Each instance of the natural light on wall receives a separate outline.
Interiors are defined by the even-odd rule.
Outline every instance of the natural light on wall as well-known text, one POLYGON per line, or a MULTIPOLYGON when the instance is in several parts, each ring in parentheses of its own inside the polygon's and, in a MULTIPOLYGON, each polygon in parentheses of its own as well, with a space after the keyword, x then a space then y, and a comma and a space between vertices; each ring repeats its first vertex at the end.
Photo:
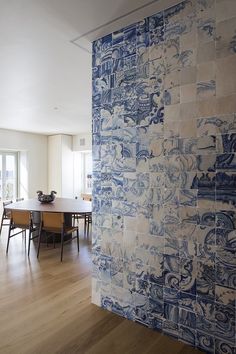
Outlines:
POLYGON ((81 152, 76 151, 75 153, 74 151, 74 196, 76 197, 80 197, 82 192, 83 193, 89 193, 89 195, 92 191, 92 155, 91 151, 87 151, 81 152))

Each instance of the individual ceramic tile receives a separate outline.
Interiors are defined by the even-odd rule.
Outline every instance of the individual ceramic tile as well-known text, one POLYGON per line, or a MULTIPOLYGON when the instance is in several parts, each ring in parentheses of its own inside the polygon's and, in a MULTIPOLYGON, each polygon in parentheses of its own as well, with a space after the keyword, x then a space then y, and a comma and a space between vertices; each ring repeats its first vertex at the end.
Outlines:
POLYGON ((198 209, 198 224, 204 226, 215 226, 216 218, 216 214, 213 208, 210 212, 209 209, 199 208, 198 209))
POLYGON ((164 138, 178 138, 179 136, 179 128, 180 122, 176 121, 172 121, 168 120, 164 122, 164 138))
POLYGON ((183 292, 179 292, 178 300, 179 306, 179 308, 184 309, 188 311, 195 312, 196 302, 196 295, 183 292))
POLYGON ((194 24, 192 24, 192 30, 187 32, 188 33, 183 33, 181 37, 180 38, 180 45, 181 51, 183 51, 197 47, 197 36, 196 25, 194 24))
POLYGON ((179 86, 174 87, 169 89, 166 89, 164 93, 164 102, 165 106, 170 105, 176 104, 180 103, 180 90, 179 86))
POLYGON ((186 154, 184 155, 189 155, 196 154, 197 150, 197 139, 195 138, 180 138, 179 140, 179 144, 181 153, 186 154))
POLYGON ((167 255, 178 256, 179 254, 179 244, 178 239, 171 237, 165 237, 165 242, 164 253, 167 255))
POLYGON ((215 61, 206 61, 208 62, 204 62, 198 65, 197 66, 197 82, 208 82, 212 80, 216 80, 216 66, 215 61))
POLYGON ((214 260, 215 259, 215 255, 216 245, 215 247, 216 241, 216 232, 214 228, 205 226, 198 226, 198 230, 197 241, 198 241, 197 246, 197 256, 199 260, 203 260, 204 262, 204 259, 214 260))
POLYGON ((227 153, 234 152, 236 151, 235 144, 236 138, 236 134, 224 134, 217 136, 217 152, 220 153, 227 153))
POLYGON ((235 338, 235 309, 231 307, 216 303, 216 307, 215 318, 216 322, 215 335, 217 335, 217 337, 224 338, 224 339, 229 341, 234 342, 235 338))
POLYGON ((164 201, 165 195, 165 190, 164 190, 160 188, 152 188, 151 191, 151 201, 150 199, 151 204, 156 205, 162 205, 164 201))
POLYGON ((179 204, 179 190, 174 188, 170 189, 165 189, 164 194, 164 198, 163 203, 166 205, 173 205, 178 206, 179 204))
POLYGON ((216 212, 216 226, 219 228, 227 230, 232 230, 236 229, 236 212, 234 211, 220 210, 216 212))
POLYGON ((197 100, 199 100, 199 101, 208 99, 208 98, 216 95, 216 81, 214 80, 209 80, 211 81, 198 82, 197 85, 197 100))
POLYGON ((197 26, 198 42, 201 43, 207 43, 215 40, 216 32, 216 26, 215 19, 211 17, 207 17, 209 18, 199 18, 198 21, 197 26))
MULTIPOLYGON (((192 258, 196 256, 197 254, 197 245, 189 236, 189 241, 184 239, 179 240, 179 256, 183 258, 192 258)), ((182 234, 181 237, 183 237, 182 234)))
POLYGON ((178 307, 171 304, 167 303, 164 302, 164 317, 165 319, 175 323, 178 323, 178 307))
POLYGON ((222 339, 215 338, 215 353, 218 354, 224 354, 225 350, 226 352, 234 354, 235 352, 235 344, 233 343, 228 342, 222 339))
MULTIPOLYGON (((216 116, 218 113, 218 101, 216 97, 217 96, 212 96, 205 99, 197 101, 197 117, 200 118, 216 116)), ((203 93, 204 95, 204 92, 203 93)))
POLYGON ((191 66, 193 67, 186 67, 181 69, 180 74, 180 84, 183 85, 194 84, 197 80, 197 71, 196 66, 191 66))
POLYGON ((235 54, 231 56, 219 59, 216 62, 216 95, 219 96, 224 96, 229 95, 236 92, 236 81, 235 76, 231 74, 236 71, 236 59, 235 54))
POLYGON ((209 333, 202 332, 198 330, 196 332, 196 344, 198 348, 203 350, 209 353, 214 353, 214 336, 207 334, 209 333))
POLYGON ((180 52, 179 58, 180 68, 189 67, 191 67, 196 66, 197 60, 197 50, 196 48, 192 48, 190 49, 184 50, 180 52))
POLYGON ((177 121, 180 119, 180 104, 176 104, 174 105, 170 105, 165 107, 165 114, 166 120, 177 121))
POLYGON ((186 172, 182 171, 180 177, 180 188, 185 189, 197 189, 198 187, 198 181, 196 172, 186 172))
POLYGON ((235 267, 230 266, 221 262, 220 260, 216 259, 216 284, 222 286, 230 288, 235 289, 235 267))
POLYGON ((180 53, 180 46, 179 37, 177 37, 177 38, 166 41, 165 40, 164 56, 167 72, 172 72, 170 71, 178 70, 180 67, 179 57, 180 53))
POLYGON ((182 326, 184 325, 179 325, 179 340, 190 345, 195 346, 196 338, 196 332, 195 330, 188 327, 182 326))
POLYGON ((197 266, 196 259, 190 258, 181 258, 180 261, 180 274, 181 276, 179 284, 180 290, 184 292, 192 294, 196 294, 196 284, 197 266))
POLYGON ((216 46, 216 52, 217 58, 220 58, 225 57, 232 54, 235 54, 235 31, 236 17, 220 22, 219 21, 216 25, 216 39, 217 37, 216 46))
POLYGON ((235 190, 229 189, 228 189, 216 190, 216 203, 217 209, 235 210, 236 200, 236 195, 235 190))
POLYGON ((198 171, 207 172, 207 171, 212 172, 214 172, 216 167, 216 155, 214 154, 210 154, 212 155, 197 155, 197 167, 198 171))
POLYGON ((182 172, 192 172, 197 170, 197 159, 196 155, 186 154, 184 155, 179 155, 177 158, 180 164, 180 168, 182 172))
POLYGON ((211 61, 215 59, 215 45, 214 41, 210 41, 212 42, 199 44, 199 45, 197 48, 197 64, 200 64, 204 62, 211 61))
POLYGON ((181 293, 177 290, 172 288, 166 287, 164 287, 163 290, 163 296, 165 303, 167 303, 172 304, 176 306, 178 305, 178 301, 180 294, 181 293))
POLYGON ((215 291, 215 263, 214 261, 206 260, 202 261, 198 261, 197 266, 198 271, 197 275, 197 279, 196 283, 197 287, 197 295, 202 296, 206 296, 212 299, 214 299, 215 291))
POLYGON ((189 206, 196 207, 197 205, 197 197, 198 193, 197 190, 191 189, 181 189, 179 193, 179 201, 181 206, 189 206))
POLYGON ((149 325, 149 319, 147 315, 147 314, 149 307, 149 302, 147 297, 137 293, 134 294, 135 312, 135 321, 147 326, 149 325))
POLYGON ((219 189, 235 189, 236 187, 236 174, 231 172, 225 173, 227 172, 218 172, 216 175, 216 188, 219 189))
POLYGON ((218 130, 218 126, 221 124, 219 119, 216 117, 211 117, 209 118, 203 118, 197 119, 197 135, 198 137, 207 136, 213 136, 217 134, 218 130))
POLYGON ((195 208, 194 208, 187 206, 182 206, 179 208, 180 220, 183 223, 197 224, 199 220, 198 210, 195 208))
POLYGON ((236 170, 236 158, 235 154, 231 153, 232 154, 228 153, 227 154, 223 154, 219 155, 216 156, 216 168, 217 170, 234 171, 236 170))
POLYGON ((196 100, 197 89, 196 88, 196 84, 194 83, 195 84, 190 84, 184 85, 180 87, 180 102, 182 103, 191 102, 195 100, 196 100))
POLYGON ((203 136, 198 138, 197 140, 197 144, 198 154, 205 154, 207 155, 213 153, 213 154, 216 153, 216 138, 213 134, 212 136, 203 136))
POLYGON ((214 189, 199 189, 197 194, 198 202, 198 207, 203 209, 210 208, 215 209, 216 203, 216 193, 214 189))
POLYGON ((197 103, 195 102, 187 102, 185 103, 181 103, 180 106, 180 119, 183 120, 187 120, 196 118, 198 113, 197 107, 197 103))
POLYGON ((216 301, 226 306, 229 306, 235 308, 236 304, 236 290, 221 286, 219 286, 217 285, 215 289, 216 293, 216 301))
POLYGON ((164 156, 158 157, 151 157, 150 155, 149 164, 149 168, 150 172, 164 172, 165 166, 165 161, 164 156))
POLYGON ((235 113, 236 109, 236 94, 232 94, 227 96, 217 98, 217 111, 219 115, 230 114, 235 113))
POLYGON ((196 327, 196 315, 192 312, 188 311, 184 309, 179 309, 179 324, 186 326, 189 328, 195 329, 196 327))
POLYGON ((215 1, 213 0, 204 1, 200 0, 197 0, 196 5, 196 10, 197 18, 208 18, 209 16, 209 14, 214 15, 215 13, 215 1))
POLYGON ((177 155, 182 153, 183 152, 182 147, 180 141, 180 139, 165 139, 164 142, 164 154, 167 155, 177 155))
POLYGON ((235 17, 236 17, 236 6, 234 0, 217 0, 216 3, 216 21, 219 22, 230 19, 230 18, 235 17))
POLYGON ((196 329, 202 331, 203 333, 207 333, 214 336, 215 330, 215 321, 209 320, 205 317, 200 315, 196 315, 196 329))

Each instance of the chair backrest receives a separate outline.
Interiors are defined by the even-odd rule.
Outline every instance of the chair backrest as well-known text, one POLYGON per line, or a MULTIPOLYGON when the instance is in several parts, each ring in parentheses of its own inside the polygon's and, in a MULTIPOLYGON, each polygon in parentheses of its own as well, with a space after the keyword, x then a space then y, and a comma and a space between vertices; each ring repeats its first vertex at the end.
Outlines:
POLYGON ((30 211, 12 210, 11 211, 11 220, 14 225, 29 227, 29 226, 31 222, 31 213, 30 211))
POLYGON ((4 208, 8 205, 14 202, 11 200, 3 202, 3 208, 4 208))
POLYGON ((92 201, 92 195, 90 194, 81 194, 82 199, 86 201, 92 201))
POLYGON ((16 202, 23 201, 24 201, 24 198, 16 198, 16 202))
POLYGON ((41 217, 41 219, 43 224, 43 228, 58 228, 58 229, 62 227, 64 222, 64 213, 46 212, 42 212, 41 217))
POLYGON ((8 201, 3 202, 3 218, 6 219, 10 219, 11 213, 11 211, 4 209, 10 204, 14 202, 11 200, 10 200, 8 201))

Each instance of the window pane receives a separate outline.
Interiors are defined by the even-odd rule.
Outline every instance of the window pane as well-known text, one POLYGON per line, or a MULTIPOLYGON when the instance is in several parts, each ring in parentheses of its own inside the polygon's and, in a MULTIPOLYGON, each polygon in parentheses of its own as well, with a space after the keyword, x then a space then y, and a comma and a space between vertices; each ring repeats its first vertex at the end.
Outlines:
POLYGON ((4 199, 3 198, 2 193, 2 155, 0 155, 0 200, 4 199))
POLYGON ((11 199, 15 198, 16 194, 16 172, 15 155, 6 155, 6 162, 5 181, 5 199, 11 199))

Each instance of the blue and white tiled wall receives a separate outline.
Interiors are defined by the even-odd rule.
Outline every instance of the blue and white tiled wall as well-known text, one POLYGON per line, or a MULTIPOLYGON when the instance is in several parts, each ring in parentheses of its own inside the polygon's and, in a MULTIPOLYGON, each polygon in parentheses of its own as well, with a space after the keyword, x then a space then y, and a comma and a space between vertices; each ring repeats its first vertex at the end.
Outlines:
POLYGON ((168 334, 210 353, 235 353, 236 239, 236 0, 188 0, 93 42, 93 266, 92 301, 98 305, 127 318, 168 334))

